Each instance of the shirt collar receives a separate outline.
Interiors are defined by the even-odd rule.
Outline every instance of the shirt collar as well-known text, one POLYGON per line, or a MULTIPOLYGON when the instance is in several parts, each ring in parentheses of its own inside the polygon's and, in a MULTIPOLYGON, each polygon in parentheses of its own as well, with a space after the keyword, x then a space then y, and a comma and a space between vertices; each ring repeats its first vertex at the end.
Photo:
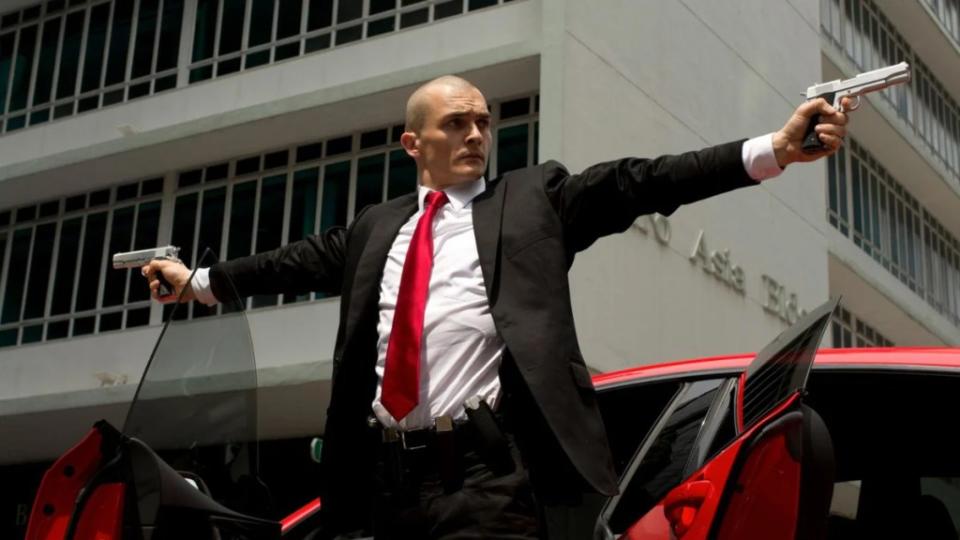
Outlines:
MULTIPOLYGON (((485 178, 482 176, 473 181, 466 182, 449 187, 443 190, 447 195, 451 206, 456 210, 461 210, 472 202, 472 199, 484 192, 486 187, 485 182, 485 178)), ((424 205, 424 201, 426 197, 432 190, 419 184, 418 189, 418 207, 422 212, 424 205)))

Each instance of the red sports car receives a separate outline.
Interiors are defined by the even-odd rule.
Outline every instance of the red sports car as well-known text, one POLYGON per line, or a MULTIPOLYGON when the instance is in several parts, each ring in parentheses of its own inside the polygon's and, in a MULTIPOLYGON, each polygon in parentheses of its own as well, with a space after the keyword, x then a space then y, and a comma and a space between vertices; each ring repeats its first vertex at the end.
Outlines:
MULTIPOLYGON (((948 422, 960 401, 960 349, 857 349, 816 351, 837 302, 830 301, 803 318, 757 354, 711 358, 647 366, 593 377, 620 478, 620 495, 585 502, 585 519, 596 519, 594 538, 721 540, 908 538, 956 539, 960 515, 960 447, 948 422)), ((246 321, 240 308, 223 316, 165 327, 122 430, 99 422, 87 438, 57 461, 44 477, 31 514, 26 540, 161 538, 304 538, 316 525, 318 500, 280 521, 259 517, 270 504, 269 490, 258 481, 256 463, 256 376, 246 321)))

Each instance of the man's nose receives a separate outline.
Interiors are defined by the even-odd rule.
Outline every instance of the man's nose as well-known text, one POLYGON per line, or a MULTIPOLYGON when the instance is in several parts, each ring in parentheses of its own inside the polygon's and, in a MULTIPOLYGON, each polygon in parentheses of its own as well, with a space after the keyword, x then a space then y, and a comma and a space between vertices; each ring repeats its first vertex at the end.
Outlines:
POLYGON ((469 131, 468 131, 466 139, 467 143, 477 144, 481 142, 483 138, 483 135, 481 130, 477 123, 471 122, 469 131))

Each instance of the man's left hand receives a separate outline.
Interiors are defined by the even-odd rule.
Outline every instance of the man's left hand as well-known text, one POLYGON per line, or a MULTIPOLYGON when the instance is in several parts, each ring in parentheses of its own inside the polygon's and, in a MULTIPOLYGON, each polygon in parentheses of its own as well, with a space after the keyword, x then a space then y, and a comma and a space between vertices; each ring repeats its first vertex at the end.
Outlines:
MULTIPOLYGON (((794 112, 782 129, 773 134, 773 146, 778 165, 782 168, 794 162, 809 162, 831 155, 839 149, 846 134, 847 115, 831 106, 826 100, 821 98, 803 103, 794 112), (821 141, 828 148, 820 152, 809 154, 802 151, 803 137, 811 118, 816 114, 820 114, 820 123, 814 128, 821 141)), ((848 110, 851 103, 848 98, 843 98, 843 109, 848 110)))

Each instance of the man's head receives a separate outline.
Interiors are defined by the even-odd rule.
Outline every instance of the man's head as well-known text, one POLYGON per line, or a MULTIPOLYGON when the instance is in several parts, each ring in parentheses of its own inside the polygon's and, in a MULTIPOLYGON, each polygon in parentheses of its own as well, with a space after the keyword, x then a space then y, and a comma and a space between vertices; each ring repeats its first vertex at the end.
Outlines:
POLYGON ((476 87, 464 79, 453 76, 443 76, 420 86, 408 99, 406 111, 406 127, 400 141, 406 151, 417 163, 420 182, 427 187, 441 189, 478 178, 484 173, 491 144, 490 116, 485 98, 476 87))

